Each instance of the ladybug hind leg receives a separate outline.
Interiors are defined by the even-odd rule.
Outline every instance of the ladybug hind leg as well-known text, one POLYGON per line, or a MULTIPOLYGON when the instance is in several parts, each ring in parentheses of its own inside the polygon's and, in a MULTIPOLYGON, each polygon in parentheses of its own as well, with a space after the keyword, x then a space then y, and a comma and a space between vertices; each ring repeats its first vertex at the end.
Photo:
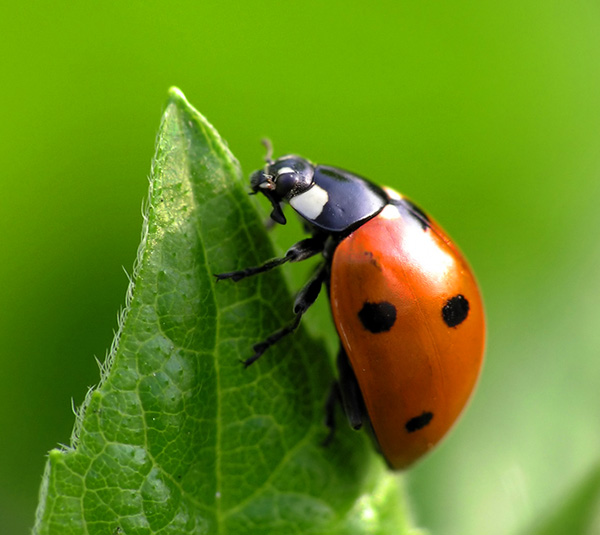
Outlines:
POLYGON ((284 337, 297 329, 304 314, 316 300, 320 292, 322 286, 326 279, 327 273, 327 267, 325 263, 320 266, 312 277, 298 293, 295 300, 293 309, 295 316, 294 320, 286 326, 270 335, 269 337, 253 346, 254 353, 251 357, 244 361, 244 365, 247 367, 256 361, 267 349, 275 344, 284 337))
POLYGON ((333 383, 326 403, 325 412, 325 423, 329 430, 329 432, 322 444, 326 446, 330 444, 334 437, 336 429, 335 412, 337 405, 341 403, 351 428, 358 431, 366 420, 366 411, 362 395, 355 375, 344 348, 340 345, 337 360, 338 376, 338 380, 333 383))

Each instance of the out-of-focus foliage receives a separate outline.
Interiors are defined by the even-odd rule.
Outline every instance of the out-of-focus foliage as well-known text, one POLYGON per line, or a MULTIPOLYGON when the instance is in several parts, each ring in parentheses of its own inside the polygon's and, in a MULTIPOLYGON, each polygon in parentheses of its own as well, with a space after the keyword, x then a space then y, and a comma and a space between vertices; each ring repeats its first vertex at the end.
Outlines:
MULTIPOLYGON (((277 153, 298 152, 313 160, 345 167, 405 192, 437 218, 463 248, 482 284, 489 321, 488 355, 479 389, 468 411, 446 443, 406 476, 419 522, 436 534, 516 533, 559 506, 596 466, 600 449, 600 371, 597 299, 600 289, 597 200, 600 188, 600 47, 600 8, 592 2, 491 2, 310 2, 298 4, 267 1, 232 3, 165 2, 86 4, 32 2, 6 5, 0 19, 3 115, 0 124, 0 240, 2 244, 0 318, 0 448, 0 516, 6 533, 25 533, 32 524, 45 453, 58 443, 68 443, 74 418, 69 410, 100 377, 93 356, 104 359, 128 282, 120 266, 131 269, 139 239, 140 211, 159 117, 168 87, 176 83, 221 131, 247 173, 261 164, 260 136, 271 136, 277 153)), ((307 317, 309 328, 336 344, 324 304, 307 317)), ((273 233, 282 248, 300 236, 297 224, 273 233)), ((301 284, 295 270, 286 271, 294 288, 301 284)))

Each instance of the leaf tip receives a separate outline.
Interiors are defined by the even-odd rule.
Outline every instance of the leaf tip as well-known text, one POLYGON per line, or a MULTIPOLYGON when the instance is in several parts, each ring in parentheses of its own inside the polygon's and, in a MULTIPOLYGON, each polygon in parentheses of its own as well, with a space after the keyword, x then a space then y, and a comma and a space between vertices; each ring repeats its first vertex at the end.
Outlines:
POLYGON ((184 103, 189 106, 189 103, 186 98, 183 92, 179 88, 175 86, 171 86, 168 91, 169 102, 175 102, 184 103))
POLYGON ((191 115, 195 117, 202 116, 190 103, 182 91, 176 86, 169 87, 168 93, 167 108, 174 106, 179 112, 183 112, 191 115))

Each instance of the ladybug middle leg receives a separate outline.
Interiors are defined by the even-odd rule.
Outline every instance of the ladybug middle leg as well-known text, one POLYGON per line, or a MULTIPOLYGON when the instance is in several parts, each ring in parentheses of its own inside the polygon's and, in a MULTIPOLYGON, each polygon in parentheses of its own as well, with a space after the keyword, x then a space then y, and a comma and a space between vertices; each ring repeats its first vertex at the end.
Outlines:
MULTIPOLYGON (((253 346, 254 354, 242 362, 247 367, 257 360, 267 349, 298 328, 303 315, 316 300, 328 275, 327 263, 323 263, 318 268, 315 273, 296 296, 293 309, 295 316, 294 320, 289 324, 253 346)), ((236 282, 250 276, 268 271, 287 262, 299 262, 322 252, 325 246, 326 236, 317 235, 294 244, 286 253, 284 257, 273 259, 259 266, 248 268, 242 270, 214 275, 219 280, 230 279, 236 282)))
POLYGON ((315 302, 326 279, 328 270, 326 264, 321 264, 313 276, 298 293, 295 300, 293 309, 295 316, 294 320, 286 326, 270 335, 269 337, 253 346, 254 355, 244 361, 244 365, 247 367, 257 360, 268 348, 275 344, 285 336, 291 333, 298 328, 302 317, 307 310, 315 302))

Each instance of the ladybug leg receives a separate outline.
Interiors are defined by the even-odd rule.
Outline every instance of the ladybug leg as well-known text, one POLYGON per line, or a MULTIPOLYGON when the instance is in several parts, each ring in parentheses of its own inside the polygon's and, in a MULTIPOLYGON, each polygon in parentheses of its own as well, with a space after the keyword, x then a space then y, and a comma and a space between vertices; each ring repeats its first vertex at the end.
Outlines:
POLYGON ((356 430, 360 429, 364 421, 365 410, 363 398, 354 373, 351 367, 346 352, 341 345, 338 353, 337 364, 339 376, 338 380, 333 383, 326 402, 325 411, 325 423, 329 430, 329 433, 322 443, 325 446, 329 445, 333 439, 336 431, 335 410, 337 405, 341 402, 351 427, 356 430))
POLYGON ((339 387, 342 404, 349 423, 352 428, 356 430, 360 429, 364 421, 364 417, 365 411, 363 398, 357 380, 346 353, 342 346, 338 353, 337 363, 339 378, 339 387))
POLYGON ((324 248, 325 240, 323 236, 317 236, 302 240, 291 247, 286 253, 284 257, 272 259, 259 266, 252 267, 237 271, 215 274, 217 281, 226 279, 230 279, 236 282, 250 276, 269 271, 287 262, 298 262, 309 258, 322 252, 324 248))
POLYGON ((328 433, 324 440, 320 444, 325 447, 330 445, 335 435, 336 429, 336 425, 335 412, 337 407, 341 402, 341 394, 338 380, 334 381, 331 386, 325 405, 325 424, 328 429, 328 433))
POLYGON ((258 343, 253 346, 254 353, 251 357, 244 361, 244 365, 247 367, 257 360, 268 348, 275 344, 284 337, 297 329, 300 323, 302 316, 315 301, 319 295, 322 285, 326 278, 327 274, 326 264, 322 264, 318 269, 314 275, 298 293, 295 300, 293 310, 296 316, 290 324, 275 332, 263 341, 258 343))

